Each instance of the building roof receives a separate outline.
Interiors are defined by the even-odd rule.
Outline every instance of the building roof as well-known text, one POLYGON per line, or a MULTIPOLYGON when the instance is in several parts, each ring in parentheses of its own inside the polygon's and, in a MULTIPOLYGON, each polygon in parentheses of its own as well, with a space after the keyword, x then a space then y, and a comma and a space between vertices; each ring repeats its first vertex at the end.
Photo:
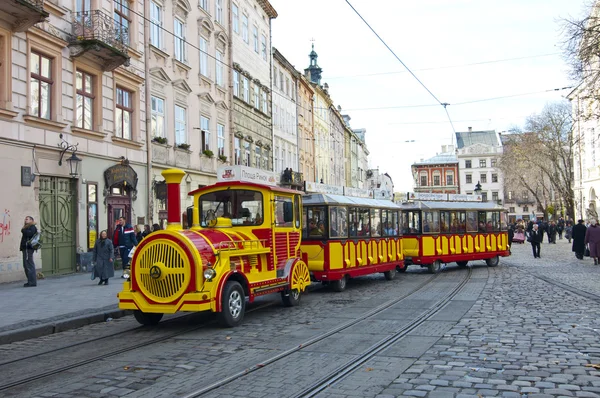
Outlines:
POLYGON ((438 164, 443 164, 458 163, 458 159, 456 155, 453 153, 440 153, 442 154, 438 154, 431 158, 424 160, 419 161, 414 163, 414 165, 438 164))
POLYGON ((456 132, 457 148, 459 149, 470 146, 476 144, 482 144, 492 146, 499 146, 501 145, 496 134, 495 130, 487 130, 485 131, 478 131, 456 132))

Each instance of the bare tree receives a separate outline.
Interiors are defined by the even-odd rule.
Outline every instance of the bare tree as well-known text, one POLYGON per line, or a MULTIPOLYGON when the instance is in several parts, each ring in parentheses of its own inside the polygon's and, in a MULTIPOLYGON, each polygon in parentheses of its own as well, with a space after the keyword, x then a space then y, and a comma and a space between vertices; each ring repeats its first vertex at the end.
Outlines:
POLYGON ((530 116, 526 122, 525 129, 528 133, 512 134, 499 165, 504 173, 505 181, 521 187, 531 193, 539 208, 543 209, 545 217, 551 204, 555 209, 559 203, 563 204, 568 215, 574 217, 573 178, 573 159, 577 137, 573 134, 572 125, 571 107, 569 102, 565 101, 546 105, 541 113, 530 116))

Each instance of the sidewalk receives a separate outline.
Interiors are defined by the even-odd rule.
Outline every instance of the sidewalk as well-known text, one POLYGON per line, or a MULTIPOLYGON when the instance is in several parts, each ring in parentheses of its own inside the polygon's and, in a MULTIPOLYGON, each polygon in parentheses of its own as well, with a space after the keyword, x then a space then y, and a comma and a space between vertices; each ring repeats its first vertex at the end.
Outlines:
MULTIPOLYGON (((23 288, 24 280, 19 282, 0 284, 0 344, 4 344, 33 338, 76 328, 93 323, 102 322, 109 318, 119 318, 131 312, 119 310, 116 294, 122 290, 123 281, 120 277, 110 278, 108 286, 97 286, 99 279, 90 280, 90 273, 82 273, 49 277, 39 280, 37 287, 23 288)), ((120 276, 121 270, 114 273, 120 276)))

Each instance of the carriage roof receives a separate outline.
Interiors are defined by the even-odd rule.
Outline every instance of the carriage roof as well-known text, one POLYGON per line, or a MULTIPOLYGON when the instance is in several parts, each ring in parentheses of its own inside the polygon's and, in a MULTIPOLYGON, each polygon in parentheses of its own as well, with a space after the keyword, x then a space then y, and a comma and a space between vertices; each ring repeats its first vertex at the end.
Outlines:
POLYGON ((402 210, 421 210, 425 211, 430 210, 463 210, 486 211, 506 211, 503 207, 493 202, 482 202, 438 201, 416 201, 412 202, 406 202, 401 205, 402 210))
POLYGON ((353 197, 333 194, 314 193, 303 196, 303 205, 318 205, 341 206, 364 207, 383 208, 385 209, 400 210, 400 206, 391 201, 387 200, 367 198, 353 197))
POLYGON ((302 194, 302 192, 295 190, 284 188, 277 186, 267 185, 255 183, 247 182, 233 181, 235 182, 218 182, 214 184, 199 188, 188 193, 188 196, 193 196, 202 192, 212 190, 216 188, 244 188, 261 189, 268 190, 274 192, 289 193, 298 194, 302 194))

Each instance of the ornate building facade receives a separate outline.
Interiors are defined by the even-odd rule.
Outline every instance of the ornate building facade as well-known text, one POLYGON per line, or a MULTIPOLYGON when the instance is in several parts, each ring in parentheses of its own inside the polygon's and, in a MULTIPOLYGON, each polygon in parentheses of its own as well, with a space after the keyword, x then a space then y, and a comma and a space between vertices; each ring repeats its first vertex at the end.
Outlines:
POLYGON ((452 148, 443 147, 441 153, 429 159, 422 160, 411 165, 412 174, 415 182, 414 192, 427 193, 435 193, 458 194, 460 189, 459 185, 458 176, 459 161, 452 148))

